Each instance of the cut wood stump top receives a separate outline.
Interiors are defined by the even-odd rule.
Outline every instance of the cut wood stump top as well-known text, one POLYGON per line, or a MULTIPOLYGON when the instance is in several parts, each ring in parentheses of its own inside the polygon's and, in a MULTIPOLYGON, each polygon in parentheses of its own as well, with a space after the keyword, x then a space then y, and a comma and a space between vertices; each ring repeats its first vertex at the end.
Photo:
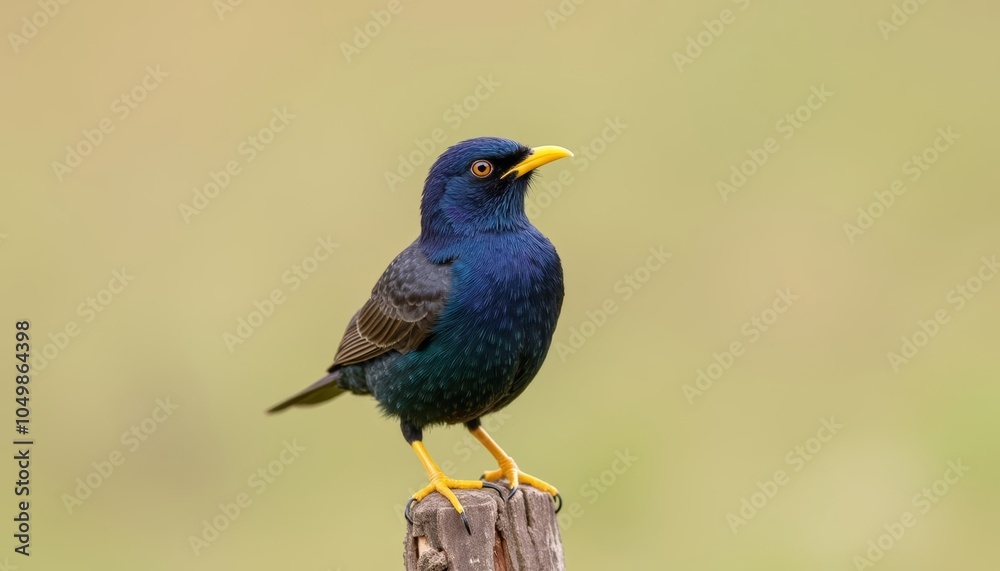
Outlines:
POLYGON ((471 526, 472 534, 468 534, 460 516, 448 501, 435 492, 411 506, 412 524, 408 524, 404 545, 404 559, 406 571, 566 571, 557 518, 550 495, 529 486, 521 486, 513 498, 505 502, 495 490, 485 488, 481 490, 455 490, 471 526))

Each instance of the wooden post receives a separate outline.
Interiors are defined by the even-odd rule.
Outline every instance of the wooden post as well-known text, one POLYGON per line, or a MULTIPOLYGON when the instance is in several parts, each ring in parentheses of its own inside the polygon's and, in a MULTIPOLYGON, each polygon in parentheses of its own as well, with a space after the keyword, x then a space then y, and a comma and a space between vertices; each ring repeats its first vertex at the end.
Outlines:
POLYGON ((447 500, 435 492, 411 507, 412 524, 408 524, 404 545, 405 571, 565 571, 564 557, 558 525, 551 496, 529 486, 521 486, 515 496, 505 503, 493 489, 471 490, 456 490, 472 529, 472 535, 468 534, 459 516, 447 500))

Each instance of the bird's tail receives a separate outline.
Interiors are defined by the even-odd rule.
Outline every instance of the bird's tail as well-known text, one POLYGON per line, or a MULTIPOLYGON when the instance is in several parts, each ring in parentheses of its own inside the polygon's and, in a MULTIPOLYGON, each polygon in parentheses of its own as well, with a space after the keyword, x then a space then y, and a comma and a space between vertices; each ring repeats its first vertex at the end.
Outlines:
POLYGON ((318 404, 332 399, 348 390, 339 386, 337 382, 341 374, 339 369, 330 373, 300 392, 292 396, 269 409, 267 413, 276 413, 292 406, 306 406, 318 404))

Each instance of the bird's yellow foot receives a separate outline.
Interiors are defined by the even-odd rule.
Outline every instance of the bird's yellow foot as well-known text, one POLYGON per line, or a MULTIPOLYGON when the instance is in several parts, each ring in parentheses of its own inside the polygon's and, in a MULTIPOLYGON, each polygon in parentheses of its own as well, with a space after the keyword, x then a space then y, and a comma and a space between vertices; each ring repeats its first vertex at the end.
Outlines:
POLYGON ((507 500, 513 497, 521 483, 525 484, 552 495, 556 513, 560 512, 562 505, 562 500, 556 488, 546 482, 521 471, 513 459, 499 447, 478 423, 478 421, 474 424, 468 425, 473 436, 482 443, 497 461, 499 465, 498 469, 485 472, 481 478, 487 482, 494 482, 504 478, 508 479, 510 490, 507 500))
POLYGON ((487 487, 495 489, 503 499, 503 488, 493 483, 476 480, 457 480, 445 476, 430 457, 420 441, 415 441, 412 445, 428 474, 430 481, 428 485, 415 493, 407 503, 404 512, 406 519, 412 524, 410 509, 413 503, 420 501, 433 492, 438 492, 450 502, 460 516, 467 531, 471 535, 472 531, 463 507, 453 491, 457 489, 480 489, 487 487))
POLYGON ((487 483, 497 481, 505 477, 508 481, 510 486, 510 491, 507 497, 508 500, 513 497, 521 484, 529 485, 539 490, 551 494, 556 505, 556 513, 561 509, 561 497, 558 491, 555 487, 540 479, 530 475, 520 470, 512 459, 508 458, 500 462, 501 467, 495 470, 488 471, 483 474, 482 478, 487 483))

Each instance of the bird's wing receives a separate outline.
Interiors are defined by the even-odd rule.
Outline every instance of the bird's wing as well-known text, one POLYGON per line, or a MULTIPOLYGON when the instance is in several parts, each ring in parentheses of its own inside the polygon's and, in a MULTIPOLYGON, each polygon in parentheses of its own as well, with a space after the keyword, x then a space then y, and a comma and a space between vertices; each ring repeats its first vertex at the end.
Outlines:
POLYGON ((417 348, 427 337, 444 307, 451 285, 451 264, 436 264, 427 258, 415 241, 391 263, 373 289, 371 297, 351 320, 336 355, 331 372, 344 366, 359 363, 393 350, 404 353, 417 348))

